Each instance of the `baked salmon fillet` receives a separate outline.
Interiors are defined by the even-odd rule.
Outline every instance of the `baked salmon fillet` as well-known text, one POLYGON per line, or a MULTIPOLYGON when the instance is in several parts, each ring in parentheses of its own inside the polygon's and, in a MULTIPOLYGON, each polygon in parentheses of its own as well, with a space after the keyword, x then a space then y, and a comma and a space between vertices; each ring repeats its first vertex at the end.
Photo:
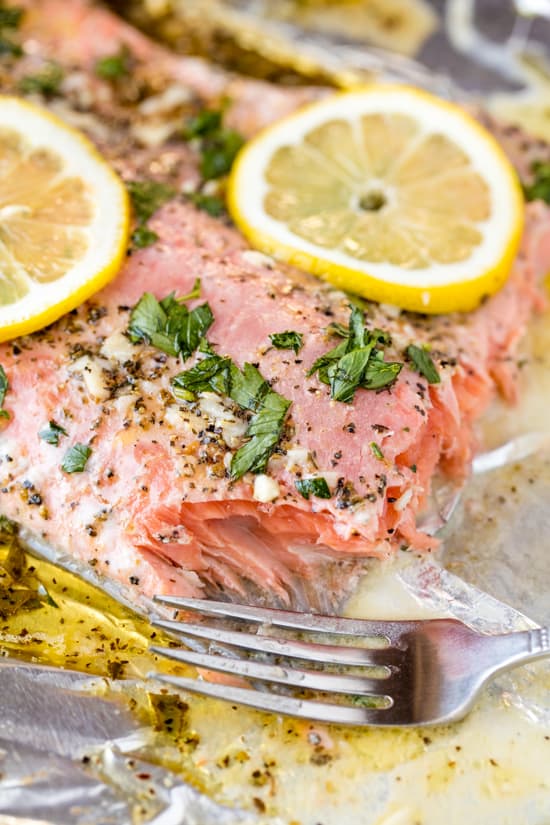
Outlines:
MULTIPOLYGON (((318 89, 285 89, 230 75, 197 59, 173 56, 104 9, 79 0, 27 2, 21 33, 26 53, 0 75, 4 93, 20 87, 20 78, 38 72, 53 58, 65 73, 58 90, 41 102, 87 133, 126 181, 152 179, 170 185, 175 192, 147 223, 158 239, 146 248, 133 248, 116 279, 90 301, 46 329, 0 346, 0 360, 9 382, 0 437, 0 512, 18 524, 25 541, 92 566, 96 573, 117 581, 134 603, 157 594, 206 595, 222 592, 226 596, 332 610, 370 557, 388 558, 400 550, 429 551, 438 543, 416 527, 436 474, 460 483, 468 473, 475 444, 473 426, 498 390, 512 402, 516 393, 516 349, 532 313, 544 304, 539 284, 550 268, 550 211, 541 201, 527 205, 523 244, 506 286, 473 313, 430 318, 368 303, 351 315, 383 343, 384 361, 402 365, 394 382, 377 390, 359 389, 348 403, 336 402, 311 366, 350 333, 350 298, 315 279, 252 250, 228 221, 199 211, 186 197, 200 179, 200 149, 177 135, 184 119, 229 97, 228 122, 244 136, 326 91, 318 89), (174 349, 147 327, 147 313, 171 312, 179 296, 201 331, 189 350, 174 349), (94 68, 100 58, 125 53, 133 73, 122 85, 100 77, 94 68), (428 345, 440 382, 431 384, 404 355, 409 347, 428 345), (259 431, 259 398, 275 404, 276 426, 259 431), (277 349, 269 336, 291 330, 302 347, 277 349), (239 400, 226 382, 229 374, 247 385, 248 401, 239 400), (210 365, 215 368, 210 387, 190 382, 210 365)), ((517 132, 486 121, 523 174, 531 158, 549 151, 517 132)))

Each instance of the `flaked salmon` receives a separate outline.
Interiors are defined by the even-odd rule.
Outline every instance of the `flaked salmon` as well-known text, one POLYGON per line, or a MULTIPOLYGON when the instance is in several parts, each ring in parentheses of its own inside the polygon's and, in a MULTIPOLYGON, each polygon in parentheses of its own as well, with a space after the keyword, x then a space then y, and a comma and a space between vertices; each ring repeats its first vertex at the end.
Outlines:
MULTIPOLYGON (((233 227, 200 211, 177 194, 156 212, 147 227, 158 237, 148 248, 134 249, 115 281, 93 299, 45 330, 0 346, 0 361, 10 382, 4 405, 9 414, 0 435, 0 511, 20 525, 26 538, 78 559, 121 584, 134 600, 160 592, 198 596, 217 591, 242 598, 245 591, 271 601, 330 609, 367 557, 388 557, 401 550, 428 551, 437 543, 416 527, 436 472, 460 482, 467 474, 474 449, 473 425, 498 390, 514 401, 517 345, 533 312, 543 304, 539 283, 550 267, 550 210, 541 203, 529 204, 522 248, 507 286, 473 314, 430 318, 403 313, 392 307, 368 305, 354 312, 366 334, 376 337, 383 363, 400 365, 394 380, 374 389, 358 388, 347 402, 335 400, 312 366, 350 333, 350 298, 249 248, 233 227), (279 416, 276 443, 242 474, 235 472, 235 459, 251 441, 250 424, 269 397, 287 404, 279 416), (203 318, 193 346, 162 339, 145 326, 152 314, 176 312, 173 297, 186 296, 184 312, 203 318), (434 383, 405 356, 410 347, 427 345, 440 382, 434 383), (191 392, 189 380, 179 378, 210 359, 218 371, 208 387, 191 392), (272 335, 294 332, 294 348, 276 348, 272 335), (248 378, 249 402, 227 381, 248 378)), ((230 123, 245 135, 323 91, 278 89, 256 81, 235 78, 192 58, 174 58, 104 10, 79 1, 28 3, 22 31, 27 53, 3 80, 6 89, 53 57, 65 68, 65 78, 50 106, 87 131, 126 179, 150 177, 187 192, 200 175, 198 147, 176 136, 183 114, 231 95, 230 123), (132 75, 125 88, 103 79, 92 69, 99 58, 119 53, 123 45, 131 55, 132 75)), ((529 143, 511 158, 521 164, 532 149, 529 143)))

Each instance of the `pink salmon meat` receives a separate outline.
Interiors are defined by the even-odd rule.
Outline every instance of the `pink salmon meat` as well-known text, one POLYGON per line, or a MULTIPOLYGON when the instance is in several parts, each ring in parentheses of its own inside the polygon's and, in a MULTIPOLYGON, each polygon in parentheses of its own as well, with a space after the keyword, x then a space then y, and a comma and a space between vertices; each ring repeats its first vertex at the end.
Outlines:
MULTIPOLYGON (((330 324, 349 324, 349 298, 312 277, 251 250, 229 222, 198 210, 185 196, 200 182, 199 149, 176 134, 185 117, 230 97, 227 122, 246 136, 325 91, 311 88, 287 89, 232 75, 197 58, 174 56, 103 8, 79 0, 28 2, 20 34, 26 54, 0 74, 3 92, 13 92, 23 76, 40 72, 51 58, 64 68, 59 93, 42 101, 88 134, 126 180, 150 178, 169 184, 181 192, 158 210, 147 226, 159 236, 148 248, 134 250, 114 281, 90 301, 46 329, 0 346, 0 360, 10 381, 4 404, 9 414, 0 435, 0 508, 31 544, 47 547, 93 567, 96 573, 119 582, 134 602, 158 594, 207 595, 221 592, 229 598, 258 598, 280 604, 332 609, 370 557, 388 558, 400 550, 431 551, 438 542, 417 528, 417 517, 427 507, 433 478, 438 474, 459 483, 467 476, 475 446, 473 426, 498 391, 513 402, 517 392, 517 347, 532 313, 544 305, 539 285, 550 264, 550 210, 540 202, 528 204, 523 244, 506 287, 471 314, 429 318, 378 305, 366 305, 366 326, 384 330, 392 337, 383 357, 403 362, 406 347, 427 345, 441 381, 432 384, 407 361, 393 384, 378 391, 359 389, 350 404, 332 400, 328 386, 307 372, 314 362, 342 339, 329 336, 330 324), (175 398, 171 380, 205 356, 194 353, 184 361, 142 340, 132 342, 128 336, 132 309, 148 291, 159 299, 190 293, 200 277, 201 296, 188 302, 189 309, 207 302, 214 318, 205 338, 216 351, 242 369, 245 363, 255 364, 274 392, 291 402, 279 442, 262 474, 231 478, 231 460, 245 442, 250 415, 222 393, 206 391, 187 401, 175 398), (125 47, 132 73, 120 84, 97 76, 98 59, 121 53, 125 47), (69 473, 61 468, 65 454, 78 443, 90 449, 83 471, 69 473), (270 335, 290 330, 302 335, 303 346, 298 352, 271 347, 270 335), (331 498, 301 495, 296 482, 323 477, 331 498), (50 422, 62 429, 55 445, 39 436, 50 422)), ((532 158, 549 150, 516 131, 485 120, 523 174, 532 158)))

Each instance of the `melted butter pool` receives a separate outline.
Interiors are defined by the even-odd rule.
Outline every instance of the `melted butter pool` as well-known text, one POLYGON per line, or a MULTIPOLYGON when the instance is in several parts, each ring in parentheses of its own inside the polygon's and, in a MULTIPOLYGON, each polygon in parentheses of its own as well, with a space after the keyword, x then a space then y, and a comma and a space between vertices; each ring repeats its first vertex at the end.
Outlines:
MULTIPOLYGON (((407 730, 333 728, 279 717, 192 696, 180 695, 160 683, 141 681, 151 669, 171 670, 170 663, 160 662, 147 651, 148 641, 163 642, 147 622, 85 582, 45 561, 26 555, 20 562, 19 586, 32 589, 39 581, 47 595, 39 606, 32 603, 4 616, 0 624, 0 640, 4 653, 99 675, 125 677, 97 681, 97 693, 106 698, 124 696, 137 720, 150 726, 154 734, 142 755, 172 771, 221 802, 248 807, 256 813, 258 821, 308 825, 339 825, 343 820, 360 825, 440 825, 443 809, 447 825, 526 823, 545 825, 550 821, 550 730, 532 722, 508 699, 502 686, 486 694, 473 714, 464 723, 431 729, 407 730)), ((395 617, 395 604, 400 604, 402 617, 432 616, 407 593, 388 566, 363 584, 347 607, 349 615, 372 617, 386 613, 395 617)), ((527 678, 522 694, 532 698, 549 691, 548 677, 527 678)))

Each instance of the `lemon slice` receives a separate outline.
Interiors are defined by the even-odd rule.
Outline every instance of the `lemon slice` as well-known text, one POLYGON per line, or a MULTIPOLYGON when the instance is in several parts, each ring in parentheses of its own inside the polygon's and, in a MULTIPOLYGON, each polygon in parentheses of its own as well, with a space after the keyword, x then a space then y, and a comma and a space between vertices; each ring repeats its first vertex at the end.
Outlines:
POLYGON ((391 303, 413 311, 432 313, 471 310, 506 281, 517 251, 523 226, 523 195, 514 170, 493 137, 459 107, 408 86, 378 85, 338 94, 303 109, 264 131, 247 145, 238 158, 229 182, 229 208, 234 220, 255 247, 321 277, 346 290, 380 302, 391 303))
POLYGON ((0 341, 39 329, 75 307, 104 285, 119 270, 127 245, 130 209, 125 187, 87 139, 44 109, 16 98, 0 96, 0 341))

